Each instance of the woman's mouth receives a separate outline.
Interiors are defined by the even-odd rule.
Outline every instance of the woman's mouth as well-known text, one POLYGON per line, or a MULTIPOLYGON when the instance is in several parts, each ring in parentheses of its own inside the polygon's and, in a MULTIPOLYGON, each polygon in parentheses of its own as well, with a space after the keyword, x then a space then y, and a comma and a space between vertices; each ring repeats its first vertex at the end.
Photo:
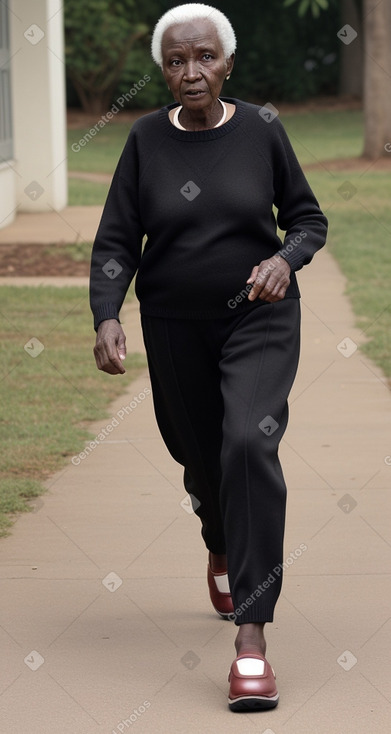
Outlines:
POLYGON ((207 93, 203 90, 189 90, 185 92, 186 96, 197 97, 198 97, 203 95, 207 93))

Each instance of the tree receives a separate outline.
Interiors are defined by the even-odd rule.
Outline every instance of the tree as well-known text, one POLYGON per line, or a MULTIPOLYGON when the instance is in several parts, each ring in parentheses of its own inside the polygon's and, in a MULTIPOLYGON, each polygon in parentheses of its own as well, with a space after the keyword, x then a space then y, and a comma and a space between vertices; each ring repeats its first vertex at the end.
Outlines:
POLYGON ((234 71, 229 82, 224 88, 225 93, 234 97, 240 97, 255 103, 264 103, 269 100, 274 102, 278 108, 278 102, 299 102, 315 96, 336 94, 338 86, 338 54, 340 43, 334 31, 338 23, 338 8, 333 1, 328 13, 323 13, 323 18, 314 18, 310 11, 302 17, 297 18, 297 6, 284 7, 284 0, 256 3, 252 0, 213 0, 213 5, 226 13, 234 27, 238 43, 237 58, 234 71))
MULTIPOLYGON (((319 17, 322 10, 327 10, 329 6, 329 0, 301 0, 298 9, 298 13, 299 17, 303 17, 310 9, 314 17, 319 17)), ((297 0, 285 0, 284 5, 286 7, 288 7, 299 1, 297 0)))
MULTIPOLYGON (((382 156, 390 155, 391 135, 391 46, 389 39, 391 28, 391 0, 363 0, 364 56, 364 143, 363 156, 374 160, 382 156)), ((331 0, 300 0, 298 12, 303 16, 310 8, 315 15, 319 15, 321 9, 327 9, 331 0)), ((358 32, 354 27, 354 17, 350 22, 345 16, 345 20, 352 30, 345 30, 345 44, 349 49, 357 40, 358 32), (349 32, 353 38, 349 40, 349 32)), ((291 5, 299 0, 285 0, 285 6, 291 5)))
POLYGON ((357 0, 342 0, 341 9, 341 28, 347 24, 351 25, 356 31, 358 35, 354 42, 349 45, 341 44, 339 94, 344 95, 362 98, 363 94, 364 53, 363 46, 362 17, 362 10, 357 0))
POLYGON ((389 36, 391 29, 391 0, 383 0, 380 4, 378 0, 364 0, 365 56, 364 79, 364 99, 365 121, 364 156, 374 160, 383 155, 389 155, 389 146, 391 142, 391 52, 389 36))
POLYGON ((136 0, 65 0, 65 13, 66 55, 67 73, 78 95, 83 108, 87 112, 99 115, 108 110, 128 55, 134 44, 148 33, 148 26, 144 23, 137 23, 136 0))

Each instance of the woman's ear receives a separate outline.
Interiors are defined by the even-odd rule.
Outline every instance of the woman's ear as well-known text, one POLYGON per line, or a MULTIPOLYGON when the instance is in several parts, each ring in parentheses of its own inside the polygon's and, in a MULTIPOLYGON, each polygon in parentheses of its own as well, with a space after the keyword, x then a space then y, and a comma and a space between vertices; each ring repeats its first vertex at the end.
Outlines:
POLYGON ((228 79, 230 76, 232 72, 234 66, 235 54, 233 53, 227 60, 227 73, 226 78, 228 79))

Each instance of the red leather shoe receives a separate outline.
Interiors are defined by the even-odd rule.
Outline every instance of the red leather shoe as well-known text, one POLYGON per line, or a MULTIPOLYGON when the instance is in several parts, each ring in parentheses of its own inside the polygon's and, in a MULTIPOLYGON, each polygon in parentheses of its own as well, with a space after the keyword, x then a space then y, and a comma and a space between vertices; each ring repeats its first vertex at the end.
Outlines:
POLYGON ((216 612, 224 619, 233 619, 234 613, 234 609, 228 582, 228 576, 226 572, 213 572, 208 562, 207 573, 207 578, 211 602, 216 612))
POLYGON ((228 702, 230 710, 235 711, 243 711, 268 709, 276 707, 279 699, 279 695, 276 687, 274 671, 264 656, 250 652, 248 653, 243 653, 235 659, 232 665, 228 679, 230 683, 228 702))

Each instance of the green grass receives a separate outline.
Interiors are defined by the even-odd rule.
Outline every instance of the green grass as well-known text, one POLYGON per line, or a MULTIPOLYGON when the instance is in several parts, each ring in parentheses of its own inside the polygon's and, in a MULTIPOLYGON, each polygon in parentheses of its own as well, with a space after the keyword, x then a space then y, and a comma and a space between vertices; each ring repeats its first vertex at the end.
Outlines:
POLYGON ((79 142, 88 132, 89 128, 72 129, 68 131, 68 170, 87 172, 112 173, 119 158, 128 136, 131 126, 129 123, 117 123, 109 122, 106 126, 99 131, 95 136, 90 139, 84 147, 81 147, 79 142), (72 149, 72 145, 77 147, 72 149))
POLYGON ((107 412, 110 401, 123 392, 125 387, 146 363, 143 355, 128 355, 126 362, 127 374, 121 377, 112 377, 97 370, 92 352, 95 339, 86 288, 24 287, 2 286, 1 291, 0 329, 0 398, 2 410, 2 449, 0 461, 0 535, 6 533, 12 519, 9 514, 29 509, 28 499, 43 492, 42 481, 83 449, 85 439, 92 437, 87 428, 90 421, 110 417, 107 412), (33 336, 44 345, 43 351, 34 358, 23 347, 33 336))
POLYGON ((287 131, 297 155, 302 165, 310 164, 333 159, 355 157, 361 155, 363 143, 363 116, 361 111, 353 110, 331 111, 324 110, 313 112, 294 114, 283 114, 281 119, 287 131))
POLYGON ((312 113, 283 115, 282 120, 302 165, 326 162, 319 170, 308 170, 306 175, 329 220, 328 248, 335 258, 347 280, 346 292, 351 302, 356 318, 356 324, 363 332, 367 340, 360 348, 384 371, 386 377, 391 378, 391 299, 390 294, 391 272, 391 249, 389 244, 391 236, 391 178, 389 172, 365 170, 368 164, 363 162, 360 171, 330 171, 327 167, 327 160, 360 157, 363 145, 363 117, 361 111, 320 111, 312 113), (352 197, 346 201, 341 194, 346 187, 346 181, 351 187, 352 197))
POLYGON ((391 210, 389 204, 391 197, 391 178, 389 173, 381 171, 369 171, 362 173, 349 171, 345 172, 308 171, 307 177, 329 219, 328 249, 336 259, 347 280, 346 292, 351 302, 356 318, 356 325, 363 331, 367 341, 360 348, 381 368, 387 377, 391 379, 391 299, 390 294, 391 272, 391 249, 389 244, 391 236, 391 210), (351 187, 352 197, 345 201, 340 192, 346 188, 346 181, 351 187))
MULTIPOLYGON (((317 161, 341 157, 352 157, 361 155, 363 130, 363 118, 361 110, 323 111, 300 113, 285 113, 281 117, 302 164, 313 163, 317 161)), ((130 123, 109 123, 78 152, 74 152, 72 148, 89 130, 84 128, 68 130, 68 170, 87 172, 112 173, 124 146, 131 127, 130 123)))
POLYGON ((109 184, 91 182, 77 179, 69 178, 68 183, 68 206, 88 206, 103 205, 105 202, 109 188, 109 184))
POLYGON ((81 241, 74 243, 67 243, 59 245, 54 243, 50 245, 42 245, 42 252, 43 256, 47 256, 58 257, 59 254, 68 256, 72 260, 76 262, 90 262, 92 248, 93 242, 81 241))
POLYGON ((81 261, 88 262, 90 261, 93 242, 89 242, 83 241, 78 243, 67 244, 63 247, 63 251, 65 251, 74 261, 79 262, 81 261))

